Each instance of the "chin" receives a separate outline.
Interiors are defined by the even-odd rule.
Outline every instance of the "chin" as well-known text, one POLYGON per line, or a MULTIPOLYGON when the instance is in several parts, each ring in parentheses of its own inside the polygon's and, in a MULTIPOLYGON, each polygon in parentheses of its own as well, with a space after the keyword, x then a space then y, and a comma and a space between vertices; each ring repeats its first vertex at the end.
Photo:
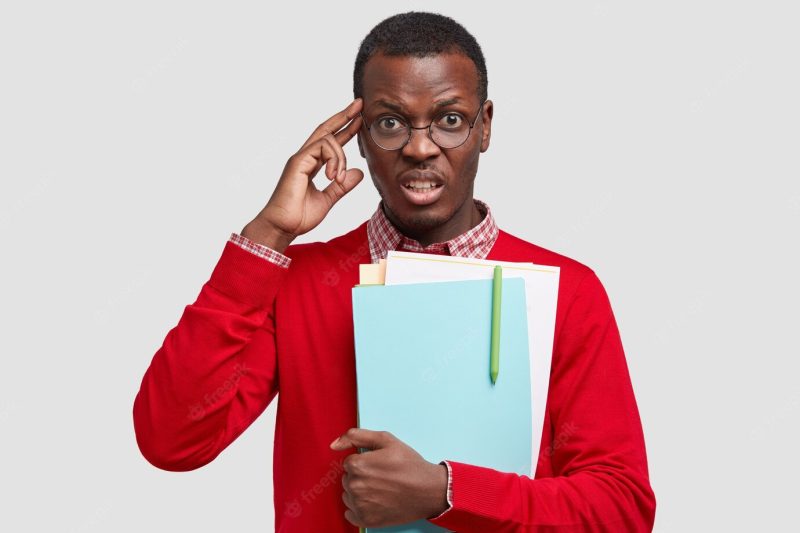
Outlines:
POLYGON ((448 219, 447 217, 435 216, 431 214, 423 213, 412 213, 404 218, 403 222, 406 227, 420 233, 429 231, 437 228, 443 225, 448 219))
POLYGON ((387 209, 401 225, 403 229, 410 230, 415 233, 423 233, 432 230, 441 226, 449 220, 453 214, 452 210, 448 211, 444 203, 440 201, 427 206, 421 206, 405 205, 401 198, 399 209, 394 202, 383 201, 387 209))

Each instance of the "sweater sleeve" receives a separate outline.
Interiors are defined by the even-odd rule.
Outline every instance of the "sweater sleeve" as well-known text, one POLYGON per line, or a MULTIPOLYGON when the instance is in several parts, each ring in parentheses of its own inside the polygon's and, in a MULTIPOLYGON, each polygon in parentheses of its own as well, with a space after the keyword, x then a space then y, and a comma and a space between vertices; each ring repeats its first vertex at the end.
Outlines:
POLYGON ((491 532, 645 532, 653 529, 656 501, 649 480, 643 432, 617 325, 605 290, 594 272, 590 271, 580 282, 571 300, 555 345, 548 398, 551 425, 547 429, 554 433, 552 444, 540 452, 540 461, 550 461, 553 477, 529 477, 449 460, 451 469, 452 507, 429 521, 437 525, 464 533, 491 532))
POLYGON ((208 282, 203 285, 195 302, 186 306, 178 323, 167 334, 145 373, 133 404, 133 423, 140 452, 152 465, 165 470, 184 471, 198 468, 210 462, 248 427, 266 408, 278 392, 278 381, 273 304, 281 282, 289 269, 261 258, 228 240, 208 282))

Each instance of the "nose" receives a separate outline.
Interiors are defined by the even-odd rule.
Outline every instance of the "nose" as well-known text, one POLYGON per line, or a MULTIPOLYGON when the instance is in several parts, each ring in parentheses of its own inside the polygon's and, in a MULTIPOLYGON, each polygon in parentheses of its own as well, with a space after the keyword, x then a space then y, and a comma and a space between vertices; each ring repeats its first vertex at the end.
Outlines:
POLYGON ((414 160, 424 160, 437 155, 440 153, 440 147, 433 142, 430 136, 430 128, 411 128, 411 137, 402 150, 403 155, 414 160))

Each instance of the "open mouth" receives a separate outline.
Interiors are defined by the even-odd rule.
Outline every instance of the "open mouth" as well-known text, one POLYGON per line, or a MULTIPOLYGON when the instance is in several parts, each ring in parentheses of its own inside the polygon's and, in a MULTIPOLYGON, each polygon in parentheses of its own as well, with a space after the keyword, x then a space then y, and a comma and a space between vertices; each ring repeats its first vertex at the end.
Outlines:
POLYGON ((441 196, 443 189, 443 184, 420 180, 413 180, 401 185, 404 195, 409 202, 415 205, 428 205, 434 203, 441 196))
POLYGON ((437 184, 430 182, 420 182, 418 183, 412 182, 403 186, 406 187, 405 188, 414 192, 421 192, 430 191, 441 187, 441 184, 437 184))

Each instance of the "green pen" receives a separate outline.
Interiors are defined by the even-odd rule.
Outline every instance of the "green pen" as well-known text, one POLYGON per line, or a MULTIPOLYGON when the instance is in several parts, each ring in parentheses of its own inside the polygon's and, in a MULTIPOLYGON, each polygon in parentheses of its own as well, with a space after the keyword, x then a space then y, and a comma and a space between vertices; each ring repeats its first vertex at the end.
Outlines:
POLYGON ((502 288, 502 267, 499 265, 495 265, 492 289, 491 339, 490 358, 490 377, 493 385, 496 382, 499 371, 499 355, 500 333, 500 315, 502 288))

